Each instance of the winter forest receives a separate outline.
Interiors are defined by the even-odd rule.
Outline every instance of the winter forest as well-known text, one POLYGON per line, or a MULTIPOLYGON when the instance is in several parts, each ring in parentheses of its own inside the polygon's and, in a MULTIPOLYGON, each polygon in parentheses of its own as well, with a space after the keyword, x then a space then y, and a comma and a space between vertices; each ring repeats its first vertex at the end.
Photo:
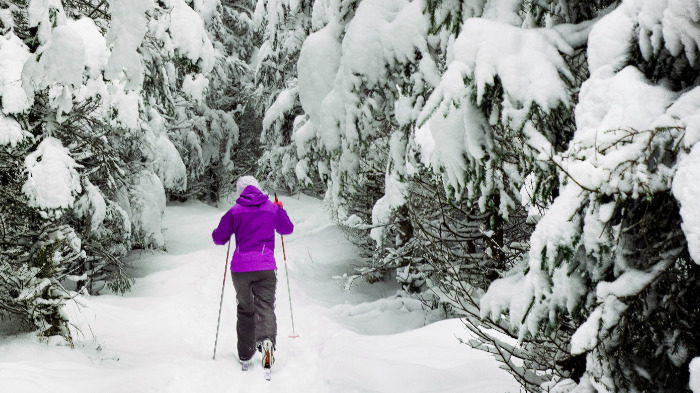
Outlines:
POLYGON ((196 200, 214 205, 233 190, 238 176, 254 174, 266 188, 287 195, 302 193, 322 198, 333 220, 362 252, 339 279, 345 287, 396 279, 402 287, 398 294, 460 320, 473 339, 463 343, 494 356, 526 392, 700 392, 700 0, 0 0, 0 321, 17 320, 39 340, 56 336, 73 346, 73 329, 64 304, 76 297, 129 292, 134 282, 125 266, 125 257, 135 250, 164 250, 163 215, 167 203, 196 200))

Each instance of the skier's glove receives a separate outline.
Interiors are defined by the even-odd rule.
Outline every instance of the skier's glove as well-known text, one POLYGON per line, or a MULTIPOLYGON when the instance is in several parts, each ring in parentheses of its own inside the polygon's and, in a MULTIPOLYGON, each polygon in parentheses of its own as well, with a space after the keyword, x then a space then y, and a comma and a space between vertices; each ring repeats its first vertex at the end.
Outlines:
POLYGON ((272 203, 280 207, 281 208, 283 208, 283 203, 281 201, 277 200, 272 203))

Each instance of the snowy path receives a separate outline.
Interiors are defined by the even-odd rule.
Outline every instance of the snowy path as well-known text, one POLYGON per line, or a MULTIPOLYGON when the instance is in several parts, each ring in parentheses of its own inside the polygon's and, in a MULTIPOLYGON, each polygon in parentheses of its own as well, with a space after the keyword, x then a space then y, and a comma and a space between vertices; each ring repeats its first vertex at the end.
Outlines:
POLYGON ((429 315, 413 302, 395 298, 377 300, 396 291, 390 284, 357 286, 347 293, 330 276, 345 272, 355 253, 339 230, 326 219, 322 206, 316 199, 285 197, 285 206, 296 226, 295 233, 285 238, 296 329, 301 338, 289 338, 292 328, 281 247, 277 246, 279 273, 277 309, 279 332, 277 358, 271 382, 264 381, 259 363, 246 373, 240 372, 235 350, 235 299, 229 275, 227 279, 216 362, 212 357, 226 248, 213 246, 209 235, 224 211, 196 203, 168 207, 166 214, 168 253, 142 253, 134 256, 130 264, 137 279, 132 291, 125 296, 102 295, 87 299, 88 307, 71 310, 74 319, 82 321, 84 335, 75 350, 56 344, 39 344, 31 334, 0 336, 0 391, 5 392, 31 393, 132 392, 348 392, 520 392, 517 385, 488 355, 457 343, 455 336, 467 335, 458 320, 449 320, 426 325, 429 315))

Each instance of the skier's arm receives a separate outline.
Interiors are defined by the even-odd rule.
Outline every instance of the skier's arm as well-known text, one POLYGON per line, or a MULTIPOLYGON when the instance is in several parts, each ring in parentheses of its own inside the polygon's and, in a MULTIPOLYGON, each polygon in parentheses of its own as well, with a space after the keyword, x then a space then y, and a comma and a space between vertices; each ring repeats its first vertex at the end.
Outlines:
POLYGON ((291 221, 286 212, 279 204, 276 212, 275 223, 275 229, 279 234, 283 235, 287 235, 293 232, 294 227, 291 221))
POLYGON ((213 241, 217 245, 223 245, 227 243, 231 237, 233 230, 233 215, 230 209, 224 215, 221 219, 219 224, 217 228, 213 231, 212 236, 213 241))

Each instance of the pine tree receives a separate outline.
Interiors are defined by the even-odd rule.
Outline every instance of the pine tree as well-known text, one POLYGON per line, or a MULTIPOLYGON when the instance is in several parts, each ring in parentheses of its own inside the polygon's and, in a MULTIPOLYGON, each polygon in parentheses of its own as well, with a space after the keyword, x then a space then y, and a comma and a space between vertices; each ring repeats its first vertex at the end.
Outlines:
MULTIPOLYGON (((232 113, 237 102, 221 97, 216 89, 207 90, 208 78, 219 83, 243 79, 233 53, 217 42, 219 60, 205 26, 216 32, 212 37, 228 37, 220 31, 223 12, 219 2, 187 2, 180 0, 155 3, 135 1, 106 2, 94 0, 40 3, 2 1, 0 55, 4 60, 0 78, 0 95, 3 113, 0 117, 0 178, 2 182, 2 198, 0 270, 0 309, 33 323, 41 335, 61 335, 72 340, 62 305, 83 292, 98 293, 106 288, 119 294, 129 290, 132 280, 125 271, 122 259, 132 248, 165 248, 161 227, 167 194, 187 193, 188 174, 196 180, 218 176, 209 168, 229 166, 237 129, 232 113), (199 113, 184 135, 176 122, 185 118, 188 110, 199 113), (193 147, 195 157, 179 153, 177 146, 193 147)), ((209 196, 210 190, 191 194, 209 196)))
POLYGON ((292 136, 303 124, 297 77, 297 63, 303 43, 312 30, 311 15, 313 2, 309 0, 298 1, 276 0, 259 0, 256 7, 255 20, 262 38, 257 61, 254 65, 256 90, 252 97, 252 105, 254 112, 264 114, 260 139, 263 152, 258 161, 258 172, 271 186, 294 190, 301 186, 309 186, 314 181, 307 177, 297 177, 299 166, 308 165, 308 161, 301 161, 292 143, 292 136))
POLYGON ((692 166, 694 139, 688 140, 691 113, 696 112, 697 76, 697 45, 685 38, 697 36, 697 29, 691 24, 673 22, 691 18, 698 5, 689 4, 660 7, 644 1, 625 1, 593 26, 587 46, 587 63, 591 75, 582 85, 576 107, 576 129, 563 152, 552 149, 549 159, 561 172, 559 191, 532 234, 530 253, 522 266, 510 276, 494 283, 481 301, 481 315, 496 320, 504 316, 524 342, 538 342, 547 337, 562 337, 560 351, 553 359, 558 365, 550 369, 554 381, 539 386, 532 381, 527 390, 591 392, 618 391, 687 391, 689 362, 697 353, 697 307, 686 295, 696 290, 698 257, 693 254, 693 232, 686 225, 695 218, 684 207, 693 191, 685 177, 692 166))

